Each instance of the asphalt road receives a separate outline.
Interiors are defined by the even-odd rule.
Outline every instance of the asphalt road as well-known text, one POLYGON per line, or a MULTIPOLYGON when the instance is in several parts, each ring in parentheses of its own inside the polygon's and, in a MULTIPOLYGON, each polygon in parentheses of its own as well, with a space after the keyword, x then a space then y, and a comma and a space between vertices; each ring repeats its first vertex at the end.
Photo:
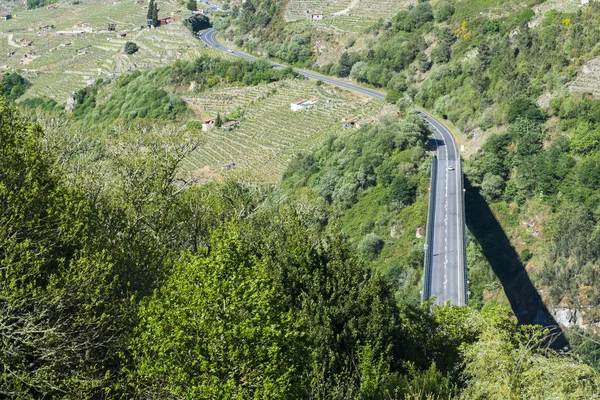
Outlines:
MULTIPOLYGON (((431 127, 437 146, 437 174, 435 178, 436 188, 432 250, 432 264, 431 269, 429 295, 436 297, 435 304, 441 304, 447 301, 455 305, 465 305, 465 265, 463 247, 464 229, 462 215, 463 211, 462 170, 456 143, 452 135, 448 129, 430 115, 424 112, 418 112, 431 127)), ((386 95, 380 92, 328 77, 300 70, 294 70, 299 74, 311 79, 319 80, 375 98, 384 99, 386 95)), ((201 32, 198 38, 208 46, 250 60, 256 60, 257 58, 244 53, 237 52, 222 45, 215 39, 216 31, 211 28, 201 32)), ((286 66, 275 63, 270 63, 274 69, 282 69, 286 66)))
POLYGON ((450 131, 426 112, 418 112, 431 127, 436 144, 437 166, 437 175, 435 179, 435 205, 433 223, 432 257, 429 294, 430 297, 435 297, 435 304, 442 304, 448 301, 455 305, 465 305, 465 269, 463 239, 464 234, 463 213, 462 169, 456 143, 450 131))

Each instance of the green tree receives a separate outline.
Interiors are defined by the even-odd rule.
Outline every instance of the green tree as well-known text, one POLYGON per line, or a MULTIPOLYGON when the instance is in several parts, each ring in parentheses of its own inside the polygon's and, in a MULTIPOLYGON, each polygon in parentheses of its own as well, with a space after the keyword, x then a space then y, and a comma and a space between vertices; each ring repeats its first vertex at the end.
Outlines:
POLYGON ((8 72, 2 77, 1 84, 1 94, 9 101, 14 101, 23 95, 26 91, 32 84, 16 72, 8 72))
POLYGON ((370 233, 365 235, 361 241, 358 245, 358 251, 365 256, 373 258, 377 256, 382 250, 385 242, 374 233, 370 233))
POLYGON ((197 9, 197 4, 196 0, 188 0, 186 4, 188 10, 192 11, 196 11, 197 9))
POLYGON ((338 64, 339 68, 338 76, 343 77, 345 77, 349 75, 354 64, 352 60, 347 52, 344 52, 340 57, 338 64))
POLYGON ((159 11, 157 3, 153 2, 152 10, 151 15, 151 23, 154 28, 155 26, 155 28, 160 26, 159 16, 158 15, 158 11, 159 11))
POLYGON ((129 54, 130 55, 136 53, 139 49, 136 43, 129 41, 125 44, 124 49, 125 53, 129 54))
POLYGON ((441 0, 434 3, 433 10, 434 15, 437 22, 443 22, 447 20, 454 14, 455 10, 454 3, 450 0, 441 0))
POLYGON ((484 198, 488 201, 492 201, 501 198, 504 189, 505 183, 503 179, 500 176, 489 173, 485 174, 485 175, 481 184, 481 193, 484 198))
POLYGON ((508 399, 539 398, 541 393, 543 398, 564 398, 573 397, 580 398, 593 397, 600 389, 600 377, 590 366, 567 356, 560 356, 550 350, 543 350, 539 343, 544 337, 545 331, 529 327, 520 329, 506 324, 500 326, 495 322, 484 328, 480 339, 465 349, 465 356, 468 361, 465 366, 464 375, 467 385, 459 398, 468 399, 508 399))
POLYGON ((154 16, 155 0, 149 0, 147 14, 147 20, 151 22, 154 16))
POLYGON ((46 5, 46 0, 27 0, 27 9, 31 9, 43 7, 46 5))
POLYGON ((519 118, 530 120, 530 121, 539 123, 544 121, 546 117, 544 111, 533 101, 523 96, 513 99, 509 105, 507 113, 507 120, 510 124, 515 121, 519 118))
POLYGON ((215 126, 217 127, 221 127, 223 123, 223 121, 220 113, 217 113, 217 116, 215 122, 215 126))
POLYGON ((427 56, 424 52, 419 52, 417 56, 418 65, 419 71, 423 73, 427 72, 430 68, 431 64, 427 56))
POLYGON ((184 20, 184 24, 188 29, 194 33, 196 33, 201 30, 206 29, 211 27, 210 21, 206 15, 194 14, 184 20))
POLYGON ((104 241, 91 205, 79 190, 66 186, 54 169, 55 161, 44 145, 41 128, 22 119, 0 97, 0 224, 3 228, 0 232, 0 329, 3 339, 0 343, 0 397, 39 397, 58 398, 75 394, 81 397, 96 397, 113 387, 118 377, 110 372, 117 370, 124 340, 130 325, 130 294, 123 295, 117 278, 116 265, 100 244, 104 241))
POLYGON ((284 294, 270 284, 270 273, 267 264, 251 254, 236 233, 239 228, 231 226, 213 237, 210 257, 186 257, 179 262, 166 285, 144 304, 140 312, 141 322, 132 345, 138 366, 134 382, 141 388, 146 386, 146 395, 162 397, 176 395, 186 398, 226 398, 255 397, 284 398, 297 397, 298 381, 295 377, 297 367, 300 320, 293 313, 286 311, 284 294))
POLYGON ((392 89, 387 92, 386 96, 385 101, 391 104, 396 104, 402 97, 403 99, 403 94, 399 92, 399 91, 395 89, 392 89))

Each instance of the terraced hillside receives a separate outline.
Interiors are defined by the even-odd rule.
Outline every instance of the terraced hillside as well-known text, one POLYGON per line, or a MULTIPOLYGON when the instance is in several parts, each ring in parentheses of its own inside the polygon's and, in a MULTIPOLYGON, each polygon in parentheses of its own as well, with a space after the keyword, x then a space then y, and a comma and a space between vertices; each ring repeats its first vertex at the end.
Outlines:
POLYGON ((367 26, 380 18, 389 18, 401 9, 406 7, 414 1, 408 0, 301 0, 291 0, 287 6, 285 13, 285 17, 286 21, 297 21, 304 20, 311 21, 311 14, 323 14, 323 21, 314 21, 321 26, 334 28, 345 31, 357 31, 357 28, 367 26))
POLYGON ((186 59, 195 57, 201 54, 216 55, 214 50, 206 49, 195 40, 180 21, 187 15, 177 3, 164 0, 159 2, 161 18, 173 15, 176 20, 173 24, 150 30, 145 28, 147 2, 139 0, 81 0, 78 5, 62 2, 54 9, 43 8, 19 12, 13 19, 0 22, 0 70, 18 70, 33 82, 33 86, 24 97, 48 96, 60 103, 65 103, 68 96, 75 90, 85 86, 99 78, 109 78, 136 69, 144 69, 166 64, 180 58, 186 59), (126 55, 122 51, 126 41, 134 41, 140 49, 135 55, 126 55), (108 31, 108 24, 116 24, 115 31, 108 31), (122 32, 127 35, 121 37, 122 32))
POLYGON ((381 114, 385 108, 383 103, 369 100, 348 92, 325 85, 317 87, 313 81, 292 80, 246 88, 218 89, 198 95, 190 95, 185 98, 190 106, 214 117, 218 112, 225 115, 239 107, 243 114, 239 126, 230 131, 215 127, 205 134, 205 140, 202 145, 187 161, 185 168, 194 174, 205 177, 212 177, 223 174, 231 174, 265 182, 277 182, 293 156, 299 152, 309 150, 333 133, 343 133, 341 117, 348 114, 366 117, 381 114), (320 100, 311 109, 293 112, 290 108, 290 103, 299 98, 316 98, 320 100))
POLYGON ((569 90, 575 92, 590 93, 596 96, 600 96, 600 57, 596 57, 585 64, 575 80, 569 85, 569 90))

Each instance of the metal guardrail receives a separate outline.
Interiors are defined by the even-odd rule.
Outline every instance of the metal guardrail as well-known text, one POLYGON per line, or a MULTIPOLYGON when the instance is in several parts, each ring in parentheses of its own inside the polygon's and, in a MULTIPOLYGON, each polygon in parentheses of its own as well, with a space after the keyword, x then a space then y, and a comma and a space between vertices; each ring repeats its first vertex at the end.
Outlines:
POLYGON ((438 164, 436 155, 433 155, 430 182, 428 211, 426 231, 426 238, 424 248, 424 265, 423 282, 421 294, 421 300, 424 302, 431 297, 431 266, 433 255, 433 229, 435 221, 434 220, 436 193, 436 180, 438 164))
POLYGON ((458 162, 459 170, 461 177, 460 182, 461 184, 460 189, 462 193, 462 219, 461 223, 462 249, 462 262, 464 277, 464 282, 463 286, 464 292, 464 304, 468 306, 470 292, 468 286, 469 283, 468 278, 468 271, 466 257, 466 221, 465 204, 465 200, 466 192, 464 186, 463 159, 459 156, 458 162))

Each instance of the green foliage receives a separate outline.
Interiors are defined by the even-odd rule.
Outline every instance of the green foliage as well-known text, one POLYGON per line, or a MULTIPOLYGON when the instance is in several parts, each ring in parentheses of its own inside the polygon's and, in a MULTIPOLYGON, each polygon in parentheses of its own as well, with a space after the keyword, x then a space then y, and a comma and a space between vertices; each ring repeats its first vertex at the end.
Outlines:
POLYGON ((455 10, 455 6, 451 0, 441 0, 436 2, 433 6, 433 10, 436 22, 442 22, 446 21, 454 14, 455 10))
POLYGON ((373 262, 373 267, 378 269, 391 281, 402 282, 398 290, 416 302, 422 264, 422 244, 415 240, 414 231, 425 223, 427 202, 425 194, 428 180, 428 170, 422 171, 423 165, 429 165, 431 160, 423 160, 424 153, 423 148, 429 129, 415 112, 409 112, 405 121, 401 122, 391 118, 336 138, 331 138, 312 154, 301 156, 293 161, 284 175, 282 185, 288 196, 294 198, 308 190, 330 209, 332 215, 340 215, 342 226, 360 252, 373 262), (402 224, 402 233, 392 233, 398 229, 397 225, 402 224))
POLYGON ((276 15, 278 12, 279 3, 272 0, 249 0, 241 4, 242 5, 237 16, 237 24, 244 34, 249 32, 257 28, 263 28, 267 26, 276 15))
POLYGON ((503 193, 505 183, 501 176, 486 173, 481 184, 481 193, 484 198, 488 201, 492 201, 497 200, 501 198, 503 193))
POLYGON ((434 15, 432 7, 429 2, 420 2, 415 6, 408 9, 408 10, 399 12, 395 18, 395 28, 400 31, 411 32, 421 28, 427 23, 433 21, 434 15))
POLYGON ((266 61, 251 62, 242 60, 230 61, 202 57, 190 62, 178 61, 173 65, 144 72, 135 71, 131 74, 120 77, 114 84, 114 90, 108 98, 100 104, 96 104, 97 92, 103 89, 102 81, 78 91, 75 97, 75 105, 72 116, 88 126, 111 123, 117 120, 128 122, 140 119, 165 120, 180 120, 191 113, 184 102, 178 95, 161 89, 166 86, 179 86, 188 85, 192 81, 196 82, 198 91, 212 87, 222 82, 233 83, 239 82, 248 85, 271 82, 276 80, 296 77, 296 73, 290 70, 274 71, 266 61))
POLYGON ((191 11, 196 11, 197 9, 197 4, 196 0, 188 0, 186 4, 187 9, 191 11))
POLYGON ((149 0, 147 14, 147 21, 149 21, 150 25, 151 26, 155 27, 155 28, 160 26, 160 22, 158 16, 158 6, 155 1, 156 0, 149 0))
POLYGON ((313 56, 310 41, 310 37, 305 35, 293 35, 289 41, 284 43, 280 43, 270 42, 265 44, 264 48, 268 55, 279 59, 291 64, 295 64, 304 65, 311 60, 313 56))
MULTIPOLYGON (((285 192, 272 192, 231 182, 189 186, 178 178, 181 164, 195 145, 190 135, 139 126, 128 130, 114 125, 114 141, 92 143, 66 124, 45 134, 40 127, 24 120, 0 98, 0 277, 0 364, 0 397, 62 398, 321 398, 325 399, 490 398, 534 397, 544 389, 555 398, 574 393, 586 398, 598 392, 598 374, 574 359, 542 350, 536 345, 541 336, 539 329, 519 328, 506 310, 488 304, 481 313, 466 307, 407 305, 410 289, 394 299, 391 287, 419 285, 422 252, 411 250, 392 286, 357 257, 352 240, 355 225, 360 223, 366 252, 385 257, 389 239, 372 220, 349 217, 375 211, 394 216, 409 230, 414 219, 422 226, 425 207, 390 205, 390 186, 400 179, 402 188, 411 180, 425 193, 428 178, 422 145, 428 135, 426 125, 412 112, 403 123, 390 119, 328 141, 311 155, 298 158, 284 179, 285 192), (338 221, 331 210, 345 211, 344 199, 333 194, 327 201, 317 190, 327 175, 341 177, 341 189, 353 179, 362 184, 356 200, 338 221), (353 233, 348 241, 340 223, 353 233)), ((577 253, 583 240, 592 245, 598 239, 577 237, 572 232, 589 231, 594 216, 582 207, 561 214, 556 223, 555 234, 569 237, 559 244, 557 257, 577 256, 584 264, 594 253, 577 253)), ((507 148, 506 141, 497 140, 485 146, 488 151, 507 148)), ((582 275, 592 282, 598 271, 587 267, 582 275)), ((124 89, 142 75, 125 83, 124 89)))
POLYGON ((65 108, 59 104, 53 99, 45 97, 36 97, 34 98, 28 98, 20 102, 18 106, 25 108, 38 109, 46 111, 57 112, 62 110, 65 108))
POLYGON ((543 110, 533 101, 525 97, 519 97, 510 102, 509 107, 507 113, 507 121, 510 123, 515 122, 519 118, 526 119, 535 122, 539 123, 545 121, 545 116, 543 110))
POLYGON ((2 77, 1 84, 1 94, 9 101, 14 101, 23 95, 32 84, 16 72, 8 72, 2 77))
POLYGON ((130 55, 136 53, 139 49, 136 43, 129 41, 125 44, 124 49, 125 53, 129 54, 130 55))
POLYGON ((27 0, 27 9, 31 10, 32 9, 38 8, 46 6, 46 0, 27 0))
MULTIPOLYGON (((183 21, 184 25, 193 33, 196 33, 202 30, 210 28, 212 26, 207 16, 200 14, 194 14, 183 21)), ((194 3, 195 5, 195 0, 194 3)))
POLYGON ((94 85, 85 87, 81 89, 75 93, 73 113, 72 114, 74 118, 81 118, 86 114, 91 112, 96 106, 96 100, 98 88, 102 82, 100 80, 94 85))
POLYGON ((358 245, 357 250, 362 254, 368 257, 374 258, 380 253, 385 243, 374 233, 370 233, 365 235, 358 245))
POLYGON ((394 104, 398 102, 403 96, 399 91, 395 89, 391 89, 386 95, 385 101, 389 103, 394 104))
POLYGON ((390 356, 398 333, 398 321, 393 315, 396 310, 387 291, 376 278, 360 273, 361 268, 351 257, 339 238, 332 237, 324 242, 302 228, 302 221, 282 209, 277 216, 268 211, 250 224, 227 224, 212 235, 210 252, 180 260, 166 285, 142 306, 140 324, 132 344, 137 371, 134 382, 157 396, 181 395, 186 398, 237 397, 301 398, 311 394, 331 398, 361 393, 359 371, 367 367, 364 363, 379 362, 390 356), (362 348, 370 350, 367 356, 362 348))
POLYGON ((545 351, 537 347, 545 332, 533 329, 510 327, 506 321, 499 327, 495 322, 483 329, 480 340, 465 349, 465 357, 471 360, 466 366, 464 374, 467 378, 467 386, 459 398, 470 399, 508 399, 535 398, 540 396, 557 398, 574 396, 579 397, 593 397, 600 387, 600 382, 596 373, 588 366, 567 357, 562 357, 549 350, 545 351), (558 375, 562 379, 555 379, 558 375))

